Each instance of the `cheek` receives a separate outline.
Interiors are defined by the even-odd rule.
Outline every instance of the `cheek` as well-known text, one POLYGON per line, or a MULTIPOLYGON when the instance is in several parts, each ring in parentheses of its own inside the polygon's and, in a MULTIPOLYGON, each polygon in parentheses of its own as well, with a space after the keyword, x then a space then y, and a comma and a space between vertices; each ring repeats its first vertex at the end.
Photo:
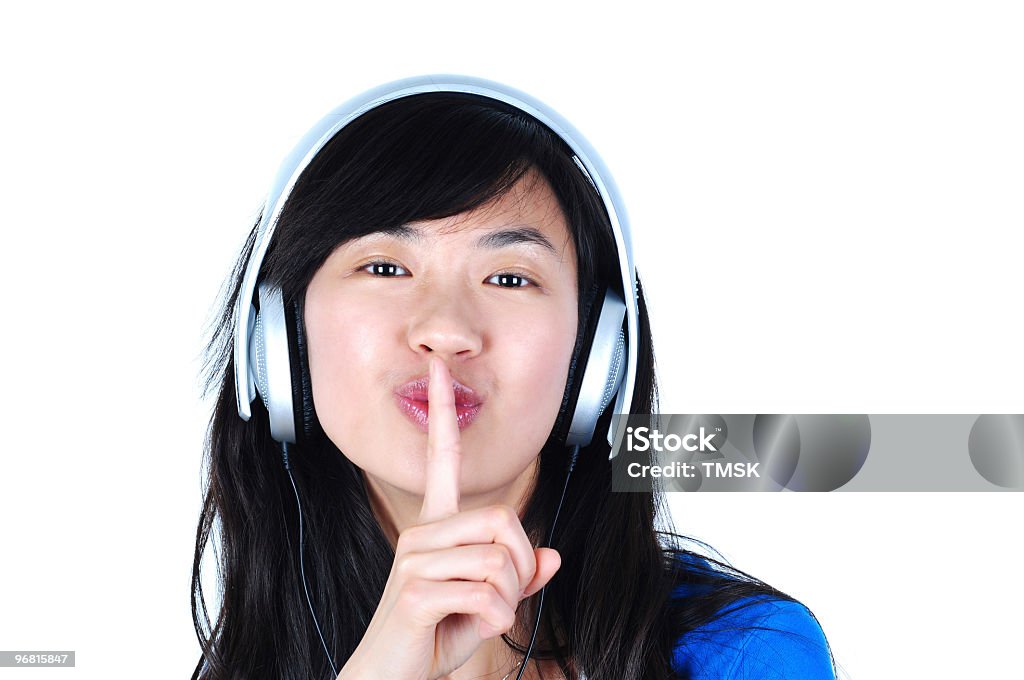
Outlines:
POLYGON ((506 383, 503 391, 510 399, 521 433, 529 437, 538 452, 550 433, 560 409, 576 334, 576 322, 574 314, 569 320, 562 317, 549 320, 544 324, 534 323, 518 327, 537 329, 529 334, 515 333, 505 340, 509 345, 503 363, 508 368, 505 373, 506 383))
POLYGON ((361 309, 350 304, 343 305, 307 304, 307 312, 305 316, 310 374, 314 403, 318 419, 329 438, 342 450, 358 450, 358 447, 349 447, 345 438, 356 439, 362 436, 367 419, 359 416, 368 406, 364 395, 375 394, 374 386, 376 381, 369 367, 387 365, 382 342, 385 319, 379 318, 380 307, 361 309))

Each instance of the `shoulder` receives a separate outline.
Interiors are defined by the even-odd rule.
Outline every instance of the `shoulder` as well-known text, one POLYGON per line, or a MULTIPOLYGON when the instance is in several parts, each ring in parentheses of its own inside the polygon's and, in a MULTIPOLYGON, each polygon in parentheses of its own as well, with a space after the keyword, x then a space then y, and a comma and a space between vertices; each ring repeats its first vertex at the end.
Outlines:
MULTIPOLYGON (((808 609, 801 603, 765 595, 758 595, 740 599, 722 609, 718 618, 683 635, 675 644, 672 665, 677 671, 693 680, 772 680, 788 678, 800 678, 806 680, 822 680, 834 678, 831 656, 823 630, 808 609)), ((677 596, 685 597, 689 592, 684 588, 677 591, 677 596)))

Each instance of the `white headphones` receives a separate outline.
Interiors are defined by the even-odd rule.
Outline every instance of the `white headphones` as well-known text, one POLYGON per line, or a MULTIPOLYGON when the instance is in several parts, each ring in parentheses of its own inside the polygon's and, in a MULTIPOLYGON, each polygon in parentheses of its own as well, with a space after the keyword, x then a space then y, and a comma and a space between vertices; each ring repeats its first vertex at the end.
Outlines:
MULTIPOLYGON (((303 418, 300 387, 293 384, 296 338, 290 338, 281 289, 258 280, 259 271, 283 208, 299 176, 328 141, 353 120, 383 103, 415 94, 451 92, 475 94, 510 105, 539 121, 559 136, 574 153, 574 160, 601 196, 613 230, 625 300, 610 288, 605 290, 599 313, 585 312, 586 328, 581 327, 581 343, 570 367, 568 386, 560 420, 571 410, 572 416, 564 444, 586 446, 591 442, 599 417, 615 398, 615 414, 630 406, 635 385, 637 360, 638 312, 635 269, 630 232, 625 212, 610 173, 584 138, 561 116, 530 96, 498 83, 464 76, 437 75, 411 78, 385 84, 352 99, 329 113, 301 139, 279 170, 267 198, 235 309, 234 365, 237 406, 240 417, 247 422, 251 416, 251 403, 259 394, 269 414, 271 434, 276 441, 295 443, 303 418), (582 380, 576 377, 579 365, 584 366, 582 380)), ((614 444, 614 422, 608 433, 608 444, 614 444)))

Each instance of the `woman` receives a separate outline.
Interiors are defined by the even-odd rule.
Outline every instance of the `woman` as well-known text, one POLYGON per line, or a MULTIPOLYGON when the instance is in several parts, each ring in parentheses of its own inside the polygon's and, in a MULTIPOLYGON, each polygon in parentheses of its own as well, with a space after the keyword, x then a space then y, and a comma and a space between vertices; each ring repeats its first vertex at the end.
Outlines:
POLYGON ((678 535, 655 530, 668 517, 659 495, 612 492, 608 433, 613 412, 653 413, 656 402, 653 349, 639 278, 633 291, 628 234, 606 172, 575 132, 534 101, 494 84, 459 78, 417 80, 386 86, 314 129, 282 172, 240 258, 210 353, 208 386, 219 391, 209 437, 209 485, 198 531, 193 576, 193 615, 204 653, 192 678, 590 678, 833 677, 830 653, 813 616, 793 599, 750 577, 683 549, 678 535), (211 532, 218 538, 223 601, 211 628, 200 583, 200 561, 211 532))

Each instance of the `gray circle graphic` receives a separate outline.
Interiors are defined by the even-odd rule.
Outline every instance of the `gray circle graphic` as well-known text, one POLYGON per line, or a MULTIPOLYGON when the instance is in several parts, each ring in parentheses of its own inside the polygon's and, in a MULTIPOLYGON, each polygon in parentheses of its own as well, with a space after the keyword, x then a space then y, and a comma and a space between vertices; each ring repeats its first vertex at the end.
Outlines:
POLYGON ((681 476, 662 480, 663 487, 666 491, 689 492, 698 492, 703 484, 704 479, 698 468, 691 477, 683 477, 681 476))
POLYGON ((1006 488, 1024 488, 1024 415, 986 414, 978 417, 971 429, 968 440, 969 456, 974 467, 980 475, 993 484, 1006 488))
MULTIPOLYGON (((716 449, 721 451, 726 443, 728 435, 728 427, 726 421, 720 414, 672 414, 664 424, 665 431, 679 434, 696 433, 703 427, 706 432, 711 434, 711 440, 716 449)), ((700 466, 694 466, 691 470, 692 476, 688 477, 680 476, 663 482, 666 490, 675 491, 695 492, 701 489, 704 479, 700 466)), ((680 455, 675 458, 681 460, 685 458, 690 462, 689 457, 680 455)))
POLYGON ((866 414, 848 415, 756 415, 753 428, 753 444, 756 457, 764 466, 770 477, 784 487, 794 491, 832 491, 846 484, 860 471, 868 455, 871 439, 871 426, 866 414))

